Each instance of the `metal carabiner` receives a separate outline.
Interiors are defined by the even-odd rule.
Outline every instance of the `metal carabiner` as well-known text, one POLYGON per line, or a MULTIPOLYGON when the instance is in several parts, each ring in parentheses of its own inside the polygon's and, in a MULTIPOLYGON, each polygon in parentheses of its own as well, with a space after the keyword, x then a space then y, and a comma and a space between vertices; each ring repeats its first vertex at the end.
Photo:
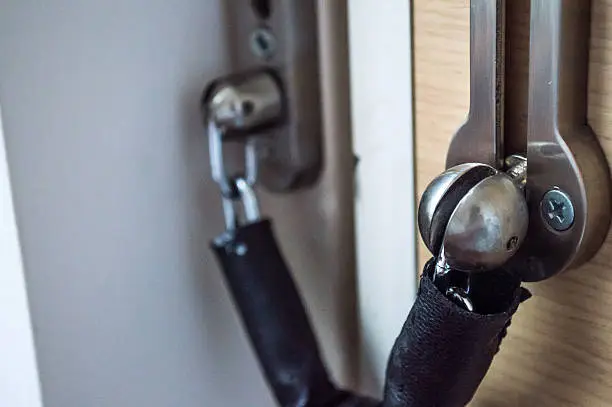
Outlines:
POLYGON ((235 229, 243 224, 238 219, 236 207, 236 202, 239 201, 242 203, 242 211, 245 223, 250 224, 254 223, 260 220, 260 216, 259 205, 255 191, 252 185, 245 178, 238 178, 232 181, 233 185, 238 195, 237 199, 225 197, 222 198, 226 230, 231 231, 235 229))
POLYGON ((258 174, 258 161, 256 141, 268 130, 280 123, 284 113, 282 89, 277 79, 268 71, 261 71, 237 76, 232 76, 214 81, 208 88, 203 99, 203 110, 208 132, 210 161, 212 178, 220 186, 225 221, 227 230, 234 230, 238 225, 235 204, 238 200, 242 201, 244 216, 247 222, 259 220, 259 210, 254 188, 258 174), (228 174, 224 154, 224 146, 231 142, 244 145, 244 167, 228 174))
MULTIPOLYGON (((231 182, 231 177, 226 172, 223 147, 223 132, 215 122, 210 120, 208 124, 209 152, 212 178, 220 187, 223 196, 230 198, 236 197, 236 193, 231 182)), ((258 166, 257 163, 257 154, 255 140, 247 139, 244 145, 244 174, 242 175, 249 184, 253 186, 257 179, 258 166)))
POLYGON ((234 205, 236 200, 240 199, 243 203, 244 214, 247 221, 253 221, 259 219, 259 208, 255 192, 253 187, 257 178, 257 156, 255 146, 253 140, 247 140, 244 149, 245 159, 244 174, 231 176, 227 174, 224 162, 223 141, 223 136, 222 132, 214 122, 210 121, 208 126, 209 134, 209 147, 212 178, 219 186, 221 191, 224 216, 227 230, 234 230, 238 224, 234 205))

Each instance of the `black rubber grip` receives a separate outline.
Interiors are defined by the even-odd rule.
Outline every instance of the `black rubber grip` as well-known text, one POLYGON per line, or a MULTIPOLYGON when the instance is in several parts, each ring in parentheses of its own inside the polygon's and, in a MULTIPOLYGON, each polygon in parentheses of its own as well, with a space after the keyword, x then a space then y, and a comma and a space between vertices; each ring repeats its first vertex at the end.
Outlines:
POLYGON ((263 220, 240 228, 217 239, 212 245, 220 264, 228 286, 272 391, 281 407, 449 407, 464 406, 469 402, 487 371, 518 305, 527 296, 527 292, 517 286, 507 287, 507 281, 497 279, 487 282, 479 281, 482 289, 497 295, 483 297, 480 302, 495 304, 496 314, 482 315, 464 310, 453 303, 438 290, 431 280, 431 262, 427 267, 422 277, 417 299, 392 350, 388 365, 384 401, 378 401, 336 388, 330 379, 320 355, 319 348, 297 289, 275 239, 270 221, 263 220), (499 281, 505 288, 501 291, 494 288, 499 281))
POLYGON ((284 259, 279 249, 269 220, 262 221, 241 227, 232 233, 217 239, 212 246, 219 261, 227 283, 268 381, 280 405, 284 407, 311 406, 340 406, 350 394, 337 390, 330 380, 324 364, 320 356, 319 348, 300 296, 284 259))
POLYGON ((452 302, 436 288, 431 278, 434 265, 431 261, 424 270, 416 301, 411 310, 399 336, 394 344, 387 368, 386 382, 383 407, 460 407, 469 403, 488 370, 519 304, 530 296, 528 292, 519 286, 519 280, 509 281, 507 273, 500 271, 491 273, 486 287, 484 281, 479 281, 481 290, 499 294, 480 297, 481 308, 497 309, 498 313, 485 315, 468 311, 452 302))

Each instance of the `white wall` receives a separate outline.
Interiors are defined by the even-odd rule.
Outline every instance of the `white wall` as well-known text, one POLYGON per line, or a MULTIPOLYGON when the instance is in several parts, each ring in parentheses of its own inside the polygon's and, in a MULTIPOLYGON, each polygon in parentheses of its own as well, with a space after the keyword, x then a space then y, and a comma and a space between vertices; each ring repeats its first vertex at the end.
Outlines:
MULTIPOLYGON (((0 0, 0 99, 3 108, 6 143, 20 233, 45 407, 236 407, 273 405, 208 248, 208 241, 223 228, 217 188, 209 181, 206 144, 198 111, 199 93, 208 79, 228 72, 222 0, 179 0, 69 1, 0 0)), ((327 96, 326 171, 319 187, 290 197, 265 197, 264 210, 275 216, 284 247, 309 304, 335 375, 348 381, 354 354, 353 309, 350 153, 344 103, 327 90, 327 96)), ((342 37, 334 26, 337 17, 323 17, 329 38, 342 37)), ((343 76, 328 68, 322 78, 334 87, 343 76)), ((325 48, 331 66, 343 51, 330 44, 325 48)), ((338 5, 326 7, 328 13, 342 12, 338 5)))

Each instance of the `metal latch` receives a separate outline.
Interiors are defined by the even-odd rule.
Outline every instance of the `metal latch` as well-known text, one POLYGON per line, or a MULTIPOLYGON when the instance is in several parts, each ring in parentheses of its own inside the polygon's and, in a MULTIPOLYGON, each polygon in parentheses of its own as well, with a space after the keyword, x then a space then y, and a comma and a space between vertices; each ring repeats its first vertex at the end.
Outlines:
POLYGON ((212 119, 223 132, 223 142, 244 143, 252 141, 258 168, 258 180, 266 189, 276 192, 287 192, 313 185, 318 178, 322 167, 322 130, 317 17, 317 0, 286 1, 282 0, 261 0, 257 1, 228 1, 223 3, 227 25, 230 29, 227 41, 232 73, 211 81, 206 87, 202 101, 202 111, 207 121, 212 119))
POLYGON ((240 226, 234 201, 241 201, 246 223, 252 223, 259 220, 259 209, 254 187, 258 180, 259 166, 257 143, 262 137, 266 137, 268 131, 283 123, 285 102, 280 81, 271 70, 264 69, 239 75, 233 75, 220 81, 214 81, 205 93, 204 102, 204 116, 207 123, 211 172, 212 178, 219 186, 222 199, 226 230, 231 231, 240 226), (241 167, 230 170, 226 162, 226 147, 233 142, 243 148, 243 163, 241 167))
POLYGON ((517 156, 508 157, 504 149, 506 138, 514 135, 504 134, 505 108, 505 0, 471 0, 471 102, 467 120, 452 139, 447 158, 447 171, 430 185, 424 195, 419 210, 419 225, 423 239, 443 266, 458 261, 453 255, 465 260, 468 264, 459 264, 459 268, 481 271, 501 265, 496 261, 474 263, 476 254, 498 249, 505 268, 521 275, 524 281, 540 281, 588 261, 602 245, 610 225, 611 195, 609 166, 595 135, 587 123, 587 82, 591 0, 531 0, 528 126, 525 149, 517 156), (483 185, 499 174, 500 179, 511 179, 521 171, 524 176, 524 186, 516 184, 489 197, 482 195, 483 185), (451 260, 443 248, 451 244, 449 232, 455 242, 460 242, 464 251, 451 253, 451 260), (486 209, 472 199, 494 199, 498 207, 486 209), (519 190, 529 213, 522 214, 523 203, 515 200, 519 190), (529 224, 523 237, 520 232, 524 222, 529 224))

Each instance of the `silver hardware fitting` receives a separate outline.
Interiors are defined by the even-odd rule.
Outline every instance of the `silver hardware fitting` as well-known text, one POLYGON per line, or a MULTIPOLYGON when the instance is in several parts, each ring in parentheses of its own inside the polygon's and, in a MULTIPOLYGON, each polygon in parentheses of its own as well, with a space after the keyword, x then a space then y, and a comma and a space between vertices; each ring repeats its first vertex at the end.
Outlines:
MULTIPOLYGON (((271 89, 269 96, 276 97, 275 83, 268 87, 269 80, 253 71, 254 66, 258 70, 268 69, 281 85, 286 116, 273 130, 263 129, 267 136, 258 141, 258 148, 263 152, 259 156, 258 186, 274 193, 290 193, 311 187, 318 182, 324 164, 323 147, 323 118, 320 64, 320 45, 318 31, 318 12, 323 3, 311 0, 252 0, 248 1, 223 1, 224 26, 231 27, 223 44, 231 58, 231 67, 239 75, 225 76, 211 83, 213 87, 224 86, 229 83, 232 87, 244 89, 240 77, 246 77, 250 83, 255 75, 261 77, 258 87, 271 89)), ((231 139, 236 135, 233 129, 225 135, 231 139)), ((254 134, 254 129, 249 129, 250 134, 254 134)))
POLYGON ((222 200, 226 230, 230 231, 234 230, 241 225, 254 223, 260 220, 260 214, 258 200, 253 186, 243 178, 238 178, 233 182, 239 197, 238 199, 234 199, 223 197, 222 200), (235 206, 237 200, 241 201, 244 221, 240 222, 238 218, 238 214, 235 206))
POLYGON ((271 129, 276 128, 284 122, 286 107, 281 83, 275 72, 269 69, 261 69, 228 76, 216 79, 207 88, 204 95, 202 109, 206 121, 215 123, 222 132, 222 140, 233 141, 242 141, 247 138, 269 133, 271 129))
POLYGON ((237 195, 235 186, 233 183, 232 178, 242 177, 250 186, 254 186, 257 180, 258 167, 255 140, 251 139, 245 141, 244 146, 244 166, 243 173, 239 175, 235 174, 229 175, 226 169, 225 161, 223 131, 212 120, 208 124, 209 152, 212 178, 219 186, 223 197, 229 199, 235 199, 237 195))
MULTIPOLYGON (((530 0, 530 35, 527 127, 522 134, 516 134, 520 129, 503 126, 508 114, 505 109, 505 56, 513 49, 506 49, 506 10, 511 0, 470 0, 471 77, 470 108, 466 122, 457 132, 450 144, 446 164, 448 172, 460 165, 482 163, 501 171, 504 166, 505 150, 515 152, 518 146, 509 141, 527 140, 524 149, 526 173, 523 179, 529 213, 529 227, 523 244, 503 267, 530 282, 545 280, 568 269, 578 267, 593 257, 602 245, 609 229, 612 211, 612 187, 609 166, 593 130, 587 125, 588 55, 592 0, 530 0)), ((466 242, 470 236, 466 230, 466 242)))
POLYGON ((524 159, 515 155, 506 161, 513 164, 504 172, 484 164, 461 164, 446 171, 430 183, 423 194, 418 211, 418 224, 423 240, 433 255, 439 258, 437 269, 443 270, 447 268, 468 273, 486 272, 500 267, 517 253, 526 236, 528 227, 528 210, 523 189, 526 168, 524 159))
POLYGON ((231 176, 226 172, 223 147, 223 141, 222 132, 215 123, 210 122, 208 126, 209 148, 212 179, 219 185, 221 192, 224 217, 227 230, 234 230, 238 225, 237 212, 235 208, 235 203, 238 199, 242 201, 245 219, 249 224, 260 219, 259 208, 254 186, 257 180, 257 157, 254 140, 248 140, 245 144, 244 153, 245 159, 244 174, 236 176, 231 176))
POLYGON ((221 191, 224 217, 227 230, 234 230, 241 224, 238 220, 236 202, 241 201, 246 223, 252 223, 260 219, 259 208, 254 188, 258 175, 258 158, 256 141, 282 121, 283 111, 283 100, 280 84, 270 71, 263 70, 223 78, 216 81, 207 90, 203 101, 208 130, 210 163, 212 179, 218 184, 221 191), (244 165, 239 171, 228 172, 225 157, 225 145, 230 142, 243 145, 244 165))
POLYGON ((474 309, 470 296, 472 274, 496 269, 502 266, 517 253, 526 236, 528 227, 528 210, 523 190, 527 168, 525 158, 518 156, 512 156, 507 159, 505 172, 484 164, 461 164, 446 171, 429 184, 422 197, 418 212, 419 229, 425 243, 436 259, 433 281, 440 290, 459 305, 470 311, 474 309), (463 275, 457 281, 457 272, 463 275))

